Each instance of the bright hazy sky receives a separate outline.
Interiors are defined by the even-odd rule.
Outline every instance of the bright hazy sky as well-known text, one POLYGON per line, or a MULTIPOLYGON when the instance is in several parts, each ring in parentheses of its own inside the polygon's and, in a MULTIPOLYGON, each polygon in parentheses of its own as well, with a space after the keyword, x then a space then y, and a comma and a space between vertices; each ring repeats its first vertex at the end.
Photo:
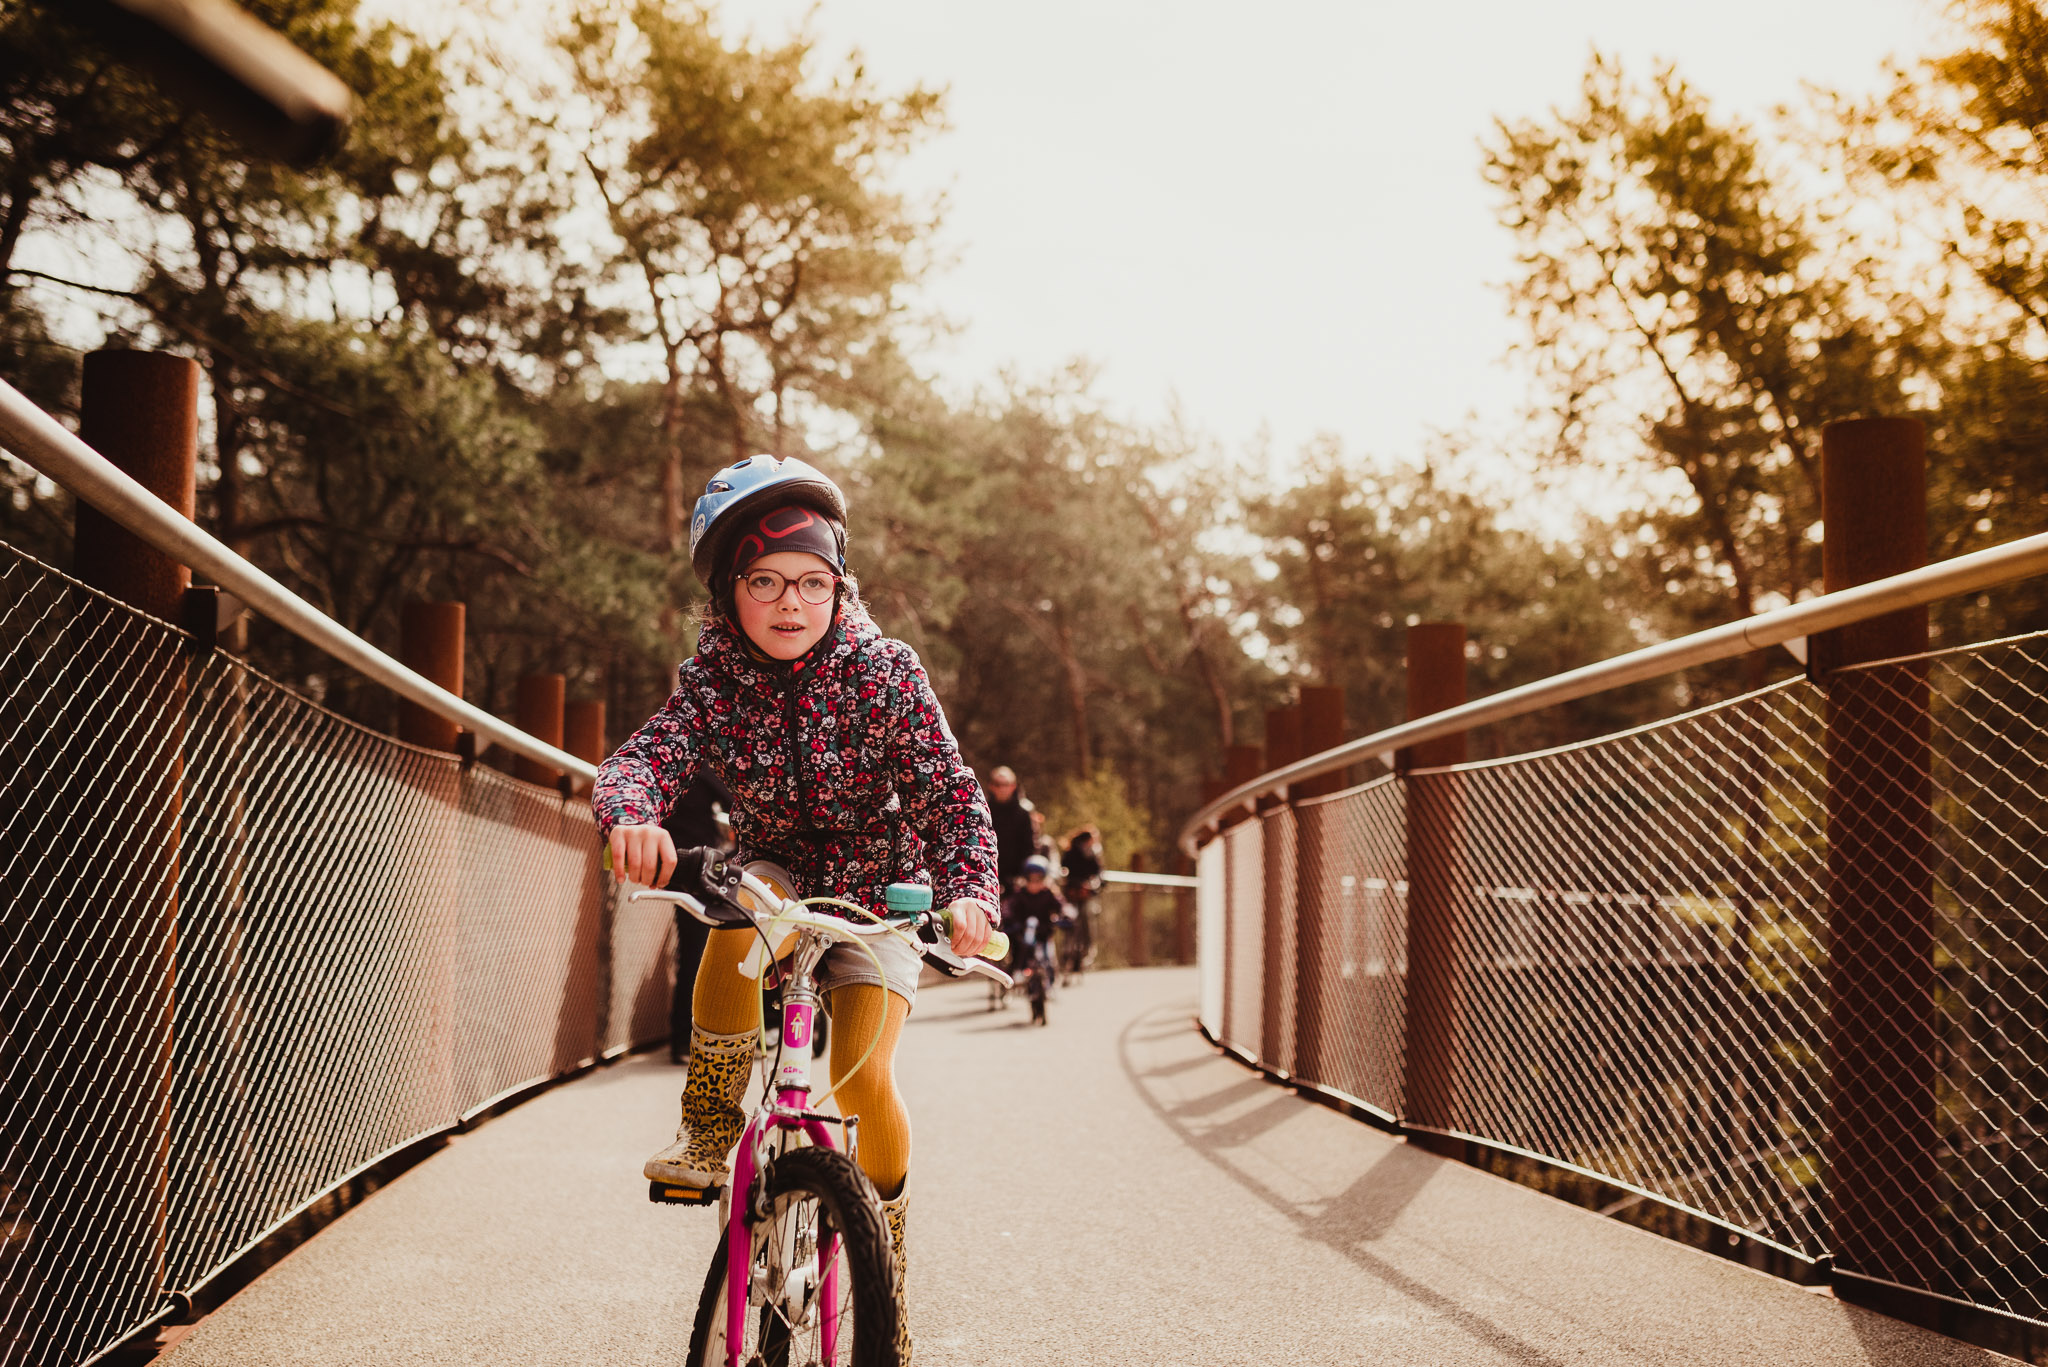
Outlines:
POLYGON ((1501 361, 1514 336, 1497 286, 1510 273, 1511 240, 1495 223, 1476 144, 1496 115, 1523 117, 1572 100, 1593 45, 1619 54, 1633 73, 1666 56, 1720 107, 1760 119, 1811 82, 1858 93, 1877 89, 1886 56, 1921 54, 1937 29, 1933 0, 1564 0, 1434 4, 1380 0, 1177 0, 1041 0, 1008 6, 929 0, 719 0, 727 25, 778 38, 808 11, 828 54, 859 46, 871 72, 891 87, 918 81, 948 87, 952 125, 905 168, 907 185, 948 190, 947 240, 958 260, 932 283, 930 299, 966 329, 937 361, 943 374, 971 383, 1007 364, 1038 374, 1080 355, 1100 366, 1099 392, 1128 417, 1159 418, 1175 396, 1191 422, 1237 447, 1265 428, 1283 450, 1322 430, 1337 433, 1351 450, 1413 458, 1433 428, 1504 429, 1525 390, 1501 361))

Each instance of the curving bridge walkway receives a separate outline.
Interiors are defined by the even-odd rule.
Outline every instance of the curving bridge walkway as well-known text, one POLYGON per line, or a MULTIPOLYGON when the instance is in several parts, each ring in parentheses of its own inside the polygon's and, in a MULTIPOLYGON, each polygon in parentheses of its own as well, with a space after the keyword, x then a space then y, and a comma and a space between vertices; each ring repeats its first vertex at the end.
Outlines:
MULTIPOLYGON (((2010 1361, 1673 1244, 1422 1151, 1267 1084, 1211 1050, 1193 1029, 1194 970, 1152 969, 1097 975, 1053 1004, 1049 1029, 1024 1029, 1022 1008, 988 1014, 979 984, 928 988, 909 1028, 900 1064, 919 1130, 912 1228, 913 1322, 921 1367, 961 1364, 1662 1364, 1990 1364, 2010 1361)), ((673 1124, 679 1069, 643 1057, 550 1092, 479 1129, 385 1187, 199 1324, 162 1362, 178 1367, 278 1365, 677 1363, 713 1238, 712 1212, 650 1207, 637 1165, 673 1124)))

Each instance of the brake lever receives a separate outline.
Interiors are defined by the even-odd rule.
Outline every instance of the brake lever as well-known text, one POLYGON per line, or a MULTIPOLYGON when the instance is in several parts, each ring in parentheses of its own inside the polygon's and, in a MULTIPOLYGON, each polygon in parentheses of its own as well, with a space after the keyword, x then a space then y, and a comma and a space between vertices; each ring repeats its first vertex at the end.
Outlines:
POLYGON ((1008 986, 1014 981, 1006 971, 984 959, 978 958, 965 958, 952 949, 948 942, 926 943, 921 949, 921 957, 925 963, 952 978, 962 978, 972 975, 984 976, 1008 986))
POLYGON ((713 847, 699 847, 679 853, 677 870, 670 880, 672 885, 680 883, 687 892, 701 902, 708 916, 721 925, 751 924, 753 917, 737 899, 742 886, 743 870, 713 847))

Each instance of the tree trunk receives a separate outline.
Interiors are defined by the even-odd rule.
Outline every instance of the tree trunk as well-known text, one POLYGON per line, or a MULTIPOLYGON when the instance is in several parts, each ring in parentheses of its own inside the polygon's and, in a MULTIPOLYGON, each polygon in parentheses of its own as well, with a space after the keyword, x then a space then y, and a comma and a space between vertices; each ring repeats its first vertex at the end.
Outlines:
POLYGON ((1092 772, 1092 758, 1087 715, 1085 671, 1074 650, 1071 627, 1062 622, 1058 635, 1062 664, 1065 674, 1080 774, 1085 777, 1092 772))
POLYGON ((663 389, 661 471, 662 527, 664 543, 671 554, 681 553, 686 544, 682 458, 682 381, 676 353, 672 348, 669 355, 667 377, 663 389))
POLYGON ((214 493, 215 532, 223 542, 238 553, 246 551, 241 533, 245 520, 242 507, 243 483, 239 462, 244 446, 244 428, 237 398, 238 375, 232 363, 210 352, 208 370, 211 378, 215 417, 215 444, 218 473, 214 493))

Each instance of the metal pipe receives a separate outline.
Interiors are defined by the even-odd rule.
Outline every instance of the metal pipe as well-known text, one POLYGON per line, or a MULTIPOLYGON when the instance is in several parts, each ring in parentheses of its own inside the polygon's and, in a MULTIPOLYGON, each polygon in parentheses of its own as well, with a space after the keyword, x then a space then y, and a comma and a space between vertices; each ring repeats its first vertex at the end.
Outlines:
POLYGON ((209 113, 220 125, 257 153, 301 167, 309 167, 341 147, 356 104, 348 86, 281 35, 227 0, 67 0, 68 17, 85 24, 125 59, 148 69, 169 92, 209 113))
POLYGON ((2048 533, 2041 533, 1902 574, 1839 591, 1652 646, 1505 691, 1432 716, 1374 733, 1233 786, 1190 817, 1179 834, 1179 847, 1193 856, 1198 836, 1234 809, 1251 805, 1259 797, 1374 756, 1520 716, 1619 687, 1736 656, 1890 612, 2048 572, 2048 533))
POLYGON ((184 565, 205 574, 249 607, 402 696, 518 755, 593 783, 596 767, 531 736, 441 688, 352 633, 202 529, 185 520, 12 387, 0 379, 0 445, 184 565))
POLYGON ((1199 880, 1192 876, 1159 874, 1133 871, 1118 871, 1106 870, 1099 874, 1104 883, 1181 888, 1193 888, 1199 886, 1199 880))

